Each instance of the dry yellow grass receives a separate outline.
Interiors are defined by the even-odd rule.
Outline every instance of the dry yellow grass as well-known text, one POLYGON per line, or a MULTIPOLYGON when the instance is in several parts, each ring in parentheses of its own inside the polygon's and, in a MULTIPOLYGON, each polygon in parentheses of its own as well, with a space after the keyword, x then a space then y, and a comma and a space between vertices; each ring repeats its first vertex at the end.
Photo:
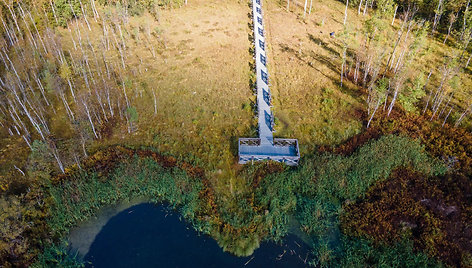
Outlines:
POLYGON ((356 89, 351 83, 346 83, 340 89, 340 76, 342 47, 337 39, 330 37, 329 32, 340 32, 343 28, 344 5, 336 1, 314 1, 313 11, 303 19, 303 6, 291 4, 291 11, 287 12, 285 4, 278 1, 264 1, 265 16, 269 47, 269 64, 274 102, 274 113, 278 120, 276 136, 281 136, 298 138, 302 153, 311 153, 316 145, 327 144, 337 144, 359 132, 362 127, 361 123, 354 116, 355 111, 363 108, 362 98, 359 97, 356 89))
MULTIPOLYGON (((223 194, 235 186, 231 183, 236 183, 233 166, 237 159, 237 138, 255 135, 255 124, 251 103, 254 98, 249 82, 252 75, 249 63, 252 57, 249 52, 250 43, 247 38, 250 31, 248 14, 250 10, 246 3, 237 3, 230 1, 212 2, 197 0, 178 9, 162 10, 157 22, 148 14, 141 17, 132 17, 123 30, 127 47, 127 76, 134 81, 133 88, 128 93, 132 99, 132 105, 136 107, 139 115, 137 132, 129 135, 125 125, 117 126, 112 137, 105 141, 98 141, 92 146, 96 148, 115 143, 153 146, 162 151, 190 160, 206 169, 216 188, 223 194), (139 33, 140 28, 149 28, 156 34, 150 38, 144 33, 139 33), (157 98, 157 114, 154 115, 153 89, 157 98), (156 50, 156 57, 152 56, 150 43, 156 50), (148 87, 141 87, 142 83, 146 83, 148 87)), ((91 21, 92 31, 88 33, 95 47, 99 48, 101 29, 97 23, 91 21)), ((118 65, 122 61, 116 51, 110 51, 107 56, 118 65)), ((71 36, 65 28, 60 34, 66 41, 71 36)), ((72 52, 73 44, 69 39, 64 45, 72 52)), ((73 32, 76 26, 73 22, 70 26, 73 32)))
MULTIPOLYGON (((127 48, 127 77, 134 82, 128 92, 139 114, 138 131, 129 136, 125 124, 117 125, 110 139, 93 142, 92 149, 117 143, 154 146, 160 150, 192 161, 206 169, 215 186, 225 193, 241 188, 244 183, 235 178, 237 171, 237 138, 255 136, 256 123, 252 108, 254 97, 249 84, 252 76, 249 34, 251 34, 248 1, 212 1, 196 0, 181 8, 161 10, 158 21, 148 14, 131 18, 123 30, 127 48), (157 95, 157 111, 155 116, 152 90, 157 95), (146 34, 147 27, 152 33, 152 37, 146 34), (156 56, 150 51, 153 47, 156 52, 156 56)), ((337 144, 360 132, 363 127, 357 112, 365 109, 365 98, 356 86, 346 80, 343 87, 339 87, 342 46, 339 40, 329 36, 330 31, 338 33, 343 29, 344 4, 337 1, 314 1, 312 13, 303 18, 303 1, 292 1, 290 11, 286 11, 286 2, 277 0, 263 0, 268 50, 270 79, 276 119, 276 137, 298 138, 302 155, 313 154, 317 145, 330 145, 337 144)), ((83 36, 88 35, 99 53, 101 30, 100 24, 89 18, 92 28, 90 33, 84 21, 79 22, 83 36)), ((425 68, 425 72, 440 60, 447 48, 436 41, 431 44, 435 57, 425 58, 417 64, 425 68)), ((456 103, 466 104, 463 100, 470 99, 470 84, 472 80, 469 72, 462 75, 460 91, 456 95, 456 103)), ((349 9, 348 22, 353 29, 359 29, 364 18, 357 15, 357 10, 349 9)), ((75 53, 68 29, 61 29, 59 33, 66 49, 75 53)), ((7 160, 8 144, 22 145, 22 140, 2 139, 2 158, 7 160)), ((52 128, 58 130, 63 128, 67 119, 52 119, 52 128)), ((107 56, 118 66, 121 62, 117 51, 107 51, 107 56)), ((103 14, 111 12, 111 8, 100 8, 103 14)), ((433 75, 433 84, 438 84, 439 77, 433 75)), ((67 136, 72 136, 70 129, 61 133, 67 136)), ((24 162, 26 152, 15 164, 24 162)), ((70 26, 73 32, 77 26, 73 21, 70 26)))

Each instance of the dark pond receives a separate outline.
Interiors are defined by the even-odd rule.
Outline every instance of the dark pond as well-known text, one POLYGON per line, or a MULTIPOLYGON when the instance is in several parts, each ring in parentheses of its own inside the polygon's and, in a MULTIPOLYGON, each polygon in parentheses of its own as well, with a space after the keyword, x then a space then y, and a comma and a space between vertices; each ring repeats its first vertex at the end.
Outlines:
POLYGON ((132 207, 123 211, 109 220, 96 237, 84 259, 88 267, 201 267, 288 267, 292 268, 308 266, 303 262, 310 259, 310 249, 302 240, 293 235, 288 235, 281 244, 270 242, 262 243, 252 256, 240 258, 225 252, 217 245, 216 241, 205 235, 200 235, 184 222, 179 220, 178 215, 165 207, 144 203, 132 207))

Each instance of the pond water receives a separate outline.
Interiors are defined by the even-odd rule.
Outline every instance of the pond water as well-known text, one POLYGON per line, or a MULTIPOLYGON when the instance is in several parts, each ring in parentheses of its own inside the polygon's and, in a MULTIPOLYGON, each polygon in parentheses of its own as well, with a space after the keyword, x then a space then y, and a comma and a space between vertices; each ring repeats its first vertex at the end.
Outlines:
POLYGON ((87 267, 226 267, 307 267, 306 261, 311 259, 309 247, 299 238, 290 233, 280 245, 273 242, 263 242, 253 255, 248 257, 237 257, 223 251, 212 238, 205 235, 200 235, 184 222, 180 220, 178 214, 165 207, 147 203, 143 203, 126 209, 111 218, 102 228, 93 241, 84 257, 87 267))

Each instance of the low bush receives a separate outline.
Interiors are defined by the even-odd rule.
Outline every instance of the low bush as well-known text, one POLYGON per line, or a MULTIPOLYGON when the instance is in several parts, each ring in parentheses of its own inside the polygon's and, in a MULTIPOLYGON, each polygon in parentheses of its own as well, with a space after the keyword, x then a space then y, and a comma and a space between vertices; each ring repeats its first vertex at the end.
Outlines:
POLYGON ((345 213, 341 218, 343 231, 351 236, 364 237, 382 244, 388 244, 400 240, 406 235, 410 236, 414 242, 415 248, 424 250, 429 255, 440 259, 450 265, 458 267, 463 266, 472 252, 472 181, 464 175, 456 174, 450 174, 443 176, 429 177, 407 169, 399 169, 392 174, 389 179, 378 184, 369 190, 365 198, 345 207, 345 213))

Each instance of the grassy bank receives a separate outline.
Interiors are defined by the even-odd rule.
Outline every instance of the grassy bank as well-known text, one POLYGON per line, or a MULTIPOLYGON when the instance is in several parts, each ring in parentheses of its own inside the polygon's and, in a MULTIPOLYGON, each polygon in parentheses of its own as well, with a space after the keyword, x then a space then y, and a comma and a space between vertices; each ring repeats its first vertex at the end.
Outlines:
MULTIPOLYGON (((213 236, 224 250, 240 256, 250 255, 264 239, 280 240, 288 231, 289 216, 294 215, 300 221, 303 231, 311 236, 318 263, 329 264, 348 261, 343 254, 349 251, 367 250, 376 254, 387 254, 387 249, 382 253, 382 249, 356 239, 352 240, 340 233, 339 218, 343 210, 342 205, 360 199, 369 187, 377 181, 385 180, 397 167, 409 167, 428 176, 445 173, 445 167, 429 156, 418 142, 399 136, 385 136, 364 146, 350 156, 338 156, 331 154, 323 154, 305 160, 300 168, 288 168, 276 163, 265 163, 253 166, 248 166, 240 173, 248 187, 253 189, 253 193, 236 195, 237 206, 231 207, 218 206, 212 189, 200 171, 170 157, 164 157, 147 150, 132 150, 117 146, 97 153, 83 165, 91 167, 86 170, 71 170, 70 174, 56 178, 53 184, 47 186, 49 197, 47 228, 51 232, 53 245, 61 241, 73 226, 92 217, 101 207, 137 197, 146 197, 155 202, 167 202, 172 205, 199 231, 213 236), (332 256, 325 260, 326 256, 330 251, 332 256), (357 249, 358 245, 368 245, 357 249)), ((51 255, 47 249, 39 260, 49 265, 54 264, 60 256, 51 255)))

